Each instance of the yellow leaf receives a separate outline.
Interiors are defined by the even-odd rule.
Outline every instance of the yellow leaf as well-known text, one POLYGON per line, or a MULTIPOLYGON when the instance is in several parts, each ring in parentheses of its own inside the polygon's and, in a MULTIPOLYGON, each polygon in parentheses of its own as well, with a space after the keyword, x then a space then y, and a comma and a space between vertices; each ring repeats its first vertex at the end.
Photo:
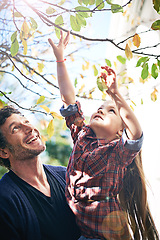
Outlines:
POLYGON ((133 26, 135 21, 136 20, 132 19, 131 24, 133 26))
POLYGON ((74 58, 72 54, 70 56, 71 61, 73 62, 74 60, 74 58))
POLYGON ((14 71, 15 67, 16 66, 12 65, 12 70, 10 71, 14 71))
POLYGON ((102 92, 102 100, 106 100, 106 95, 108 95, 104 92, 102 92))
POLYGON ((25 56, 27 53, 27 41, 23 39, 22 40, 22 44, 24 48, 23 53, 25 56))
POLYGON ((130 60, 133 56, 131 49, 130 49, 128 44, 126 44, 125 51, 126 57, 130 60))
POLYGON ((87 98, 92 99, 93 99, 93 97, 91 93, 89 93, 89 97, 87 98))
POLYGON ((54 133, 54 128, 53 119, 49 122, 47 129, 47 133, 50 139, 53 135, 54 133))
POLYGON ((43 72, 44 64, 43 62, 39 63, 38 64, 38 72, 41 73, 43 72))
POLYGON ((79 89, 78 94, 80 94, 83 90, 85 86, 85 84, 82 84, 81 88, 79 89))
POLYGON ((3 102, 0 100, 0 108, 3 108, 4 106, 3 102))
POLYGON ((85 61, 86 65, 82 64, 82 69, 84 70, 88 70, 89 68, 89 62, 87 61, 85 61))
POLYGON ((50 112, 53 117, 57 119, 62 120, 63 118, 63 117, 55 112, 50 112))
POLYGON ((134 80, 130 77, 128 77, 129 84, 130 83, 134 83, 134 80))
POLYGON ((134 112, 134 109, 132 105, 130 105, 131 108, 134 112))
POLYGON ((36 103, 37 105, 41 103, 45 100, 45 96, 40 96, 36 103))
POLYGON ((48 138, 43 135, 41 135, 41 139, 44 144, 45 144, 46 141, 48 141, 48 138))
POLYGON ((29 28, 27 23, 25 19, 24 21, 21 28, 20 37, 21 41, 23 39, 27 39, 28 37, 29 32, 29 28))
POLYGON ((114 60, 114 66, 116 70, 117 68, 117 64, 114 60))
POLYGON ((127 11, 125 11, 121 14, 124 16, 125 16, 127 11))
POLYGON ((83 80, 84 76, 84 75, 80 74, 80 76, 83 80))
POLYGON ((140 47, 141 39, 138 34, 135 34, 133 38, 133 43, 138 49, 139 45, 140 47))
POLYGON ((157 96, 158 90, 155 88, 153 92, 151 94, 151 100, 155 102, 157 100, 157 96))
POLYGON ((51 76, 56 80, 56 76, 52 74, 51 76))
POLYGON ((131 40, 128 40, 128 45, 131 49, 132 46, 132 44, 131 40))
POLYGON ((50 109, 45 105, 40 105, 40 107, 44 109, 47 113, 50 113, 50 109))
POLYGON ((62 127, 63 130, 66 130, 67 129, 66 122, 65 120, 62 127))

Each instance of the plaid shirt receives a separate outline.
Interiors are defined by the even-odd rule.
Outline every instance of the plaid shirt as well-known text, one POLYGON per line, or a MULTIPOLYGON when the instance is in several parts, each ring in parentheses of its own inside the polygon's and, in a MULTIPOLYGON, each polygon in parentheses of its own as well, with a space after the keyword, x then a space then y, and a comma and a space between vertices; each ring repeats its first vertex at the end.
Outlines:
MULTIPOLYGON (((84 123, 84 118, 81 109, 80 103, 76 101, 76 110, 72 115, 72 109, 66 118, 66 123, 71 132, 74 144, 73 150, 69 162, 67 169, 66 182, 66 197, 70 207, 74 213, 78 224, 82 233, 85 237, 105 239, 129 239, 127 227, 124 221, 125 216, 120 206, 117 196, 122 187, 123 179, 126 171, 126 167, 131 163, 140 149, 142 144, 142 139, 134 141, 132 140, 128 140, 124 131, 121 139, 119 139, 109 142, 105 139, 98 139, 92 129, 84 123), (123 229, 116 230, 117 226, 123 226, 123 229), (132 144, 127 144, 130 141, 132 144)), ((63 110, 61 112, 64 117, 63 110)))

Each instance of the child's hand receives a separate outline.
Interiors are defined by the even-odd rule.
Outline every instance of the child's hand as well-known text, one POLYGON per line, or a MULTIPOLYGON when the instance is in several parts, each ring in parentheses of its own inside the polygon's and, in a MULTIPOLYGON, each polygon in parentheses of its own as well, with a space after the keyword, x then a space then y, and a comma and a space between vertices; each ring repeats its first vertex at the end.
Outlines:
POLYGON ((64 50, 66 47, 69 41, 70 33, 69 31, 68 31, 66 36, 64 40, 63 37, 63 33, 64 32, 60 31, 60 36, 59 45, 58 43, 57 47, 49 37, 48 41, 52 47, 54 53, 57 60, 57 61, 61 61, 64 60, 64 50))
POLYGON ((108 74, 107 76, 105 73, 105 83, 108 89, 105 91, 109 94, 112 94, 110 93, 114 94, 118 92, 118 88, 116 79, 116 75, 114 71, 114 70, 107 66, 103 67, 101 67, 101 68, 106 70, 108 74))

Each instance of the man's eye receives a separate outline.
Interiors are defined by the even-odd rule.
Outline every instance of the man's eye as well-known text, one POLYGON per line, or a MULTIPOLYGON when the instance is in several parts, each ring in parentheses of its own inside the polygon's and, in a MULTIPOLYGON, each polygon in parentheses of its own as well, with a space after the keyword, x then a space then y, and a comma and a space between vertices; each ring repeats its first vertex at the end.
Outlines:
POLYGON ((14 126, 12 130, 12 134, 13 133, 17 130, 18 130, 19 127, 18 126, 14 126))

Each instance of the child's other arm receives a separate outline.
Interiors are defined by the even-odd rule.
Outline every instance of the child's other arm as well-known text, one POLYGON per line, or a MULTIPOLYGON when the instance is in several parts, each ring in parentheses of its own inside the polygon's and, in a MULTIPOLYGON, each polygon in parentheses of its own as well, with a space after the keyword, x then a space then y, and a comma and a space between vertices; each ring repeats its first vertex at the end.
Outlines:
POLYGON ((60 40, 58 45, 56 46, 51 39, 48 39, 49 42, 52 47, 54 53, 57 60, 57 72, 58 82, 62 100, 64 102, 64 106, 66 107, 71 104, 74 104, 75 102, 75 92, 74 87, 69 77, 68 73, 64 60, 64 50, 66 47, 69 41, 70 32, 69 31, 64 39, 63 38, 63 33, 61 30, 60 40))
POLYGON ((106 82, 108 88, 107 92, 114 100, 117 106, 121 117, 125 125, 126 131, 128 138, 132 140, 136 140, 140 138, 142 135, 142 130, 139 122, 135 115, 122 96, 119 91, 118 88, 116 80, 116 75, 114 71, 112 69, 108 68, 109 75, 110 75, 114 76, 106 82))

